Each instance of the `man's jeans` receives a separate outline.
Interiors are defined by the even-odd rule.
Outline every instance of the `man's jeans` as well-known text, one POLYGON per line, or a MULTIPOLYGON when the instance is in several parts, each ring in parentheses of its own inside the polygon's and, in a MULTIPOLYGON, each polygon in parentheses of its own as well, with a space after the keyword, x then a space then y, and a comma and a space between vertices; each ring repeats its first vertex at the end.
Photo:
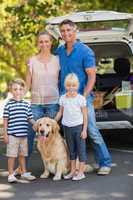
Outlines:
POLYGON ((87 100, 88 114, 88 131, 89 137, 91 140, 93 147, 96 163, 100 166, 98 167, 108 166, 106 167, 111 167, 111 161, 112 163, 111 157, 109 153, 106 145, 102 137, 100 132, 96 126, 95 112, 94 110, 93 103, 93 99, 94 99, 93 95, 90 95, 87 100))
MULTIPOLYGON (((32 104, 31 107, 34 120, 36 120, 43 117, 47 117, 54 118, 59 109, 59 105, 57 104, 52 104, 42 105, 32 104)), ((31 124, 29 124, 28 139, 28 156, 26 160, 27 162, 27 167, 28 165, 28 161, 31 154, 33 150, 34 139, 35 137, 35 132, 32 128, 31 124)))

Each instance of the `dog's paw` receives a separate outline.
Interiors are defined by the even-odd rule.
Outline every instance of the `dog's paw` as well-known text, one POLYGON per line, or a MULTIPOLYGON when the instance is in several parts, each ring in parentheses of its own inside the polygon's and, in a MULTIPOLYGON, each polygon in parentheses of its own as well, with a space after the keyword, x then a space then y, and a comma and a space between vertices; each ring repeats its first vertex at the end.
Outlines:
POLYGON ((41 174, 40 178, 48 178, 49 176, 49 174, 48 174, 45 173, 41 174))
POLYGON ((54 182, 55 181, 61 180, 61 176, 59 176, 55 175, 53 178, 54 182))

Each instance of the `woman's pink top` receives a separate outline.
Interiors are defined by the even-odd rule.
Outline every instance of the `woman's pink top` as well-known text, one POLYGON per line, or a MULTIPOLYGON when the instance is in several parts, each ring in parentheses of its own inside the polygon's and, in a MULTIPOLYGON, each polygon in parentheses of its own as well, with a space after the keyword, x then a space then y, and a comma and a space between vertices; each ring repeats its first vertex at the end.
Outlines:
POLYGON ((32 75, 31 92, 31 103, 34 104, 54 104, 58 103, 59 98, 58 81, 59 69, 60 71, 59 58, 56 56, 52 55, 50 61, 46 64, 38 60, 37 56, 33 56, 29 61, 28 66, 30 67, 31 77, 32 75))

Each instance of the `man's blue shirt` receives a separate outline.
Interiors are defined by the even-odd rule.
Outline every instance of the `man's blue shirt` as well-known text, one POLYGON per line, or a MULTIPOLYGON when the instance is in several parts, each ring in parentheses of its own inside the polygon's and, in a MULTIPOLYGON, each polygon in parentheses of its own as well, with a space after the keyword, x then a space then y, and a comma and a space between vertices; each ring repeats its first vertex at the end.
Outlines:
POLYGON ((56 49, 56 53, 59 57, 61 70, 60 71, 60 84, 59 82, 60 92, 61 94, 65 93, 65 89, 64 85, 65 77, 70 73, 74 73, 78 76, 80 84, 79 89, 79 93, 83 94, 84 89, 87 83, 88 79, 87 75, 85 71, 88 67, 89 68, 95 67, 95 57, 94 53, 91 48, 79 41, 76 41, 73 46, 73 48, 72 52, 68 55, 67 53, 66 46, 64 45, 59 46, 57 50, 56 49))

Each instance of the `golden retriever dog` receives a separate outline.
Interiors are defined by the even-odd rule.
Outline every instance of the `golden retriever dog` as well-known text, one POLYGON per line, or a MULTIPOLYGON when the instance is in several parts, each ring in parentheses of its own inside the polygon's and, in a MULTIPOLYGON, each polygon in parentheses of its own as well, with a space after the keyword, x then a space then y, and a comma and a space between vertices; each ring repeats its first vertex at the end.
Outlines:
MULTIPOLYGON (((55 120, 47 117, 43 117, 36 121, 34 128, 36 131, 38 136, 37 143, 37 147, 41 155, 43 161, 44 167, 44 171, 40 178, 48 178, 50 174, 50 173, 54 174, 53 180, 60 180, 64 174, 68 173, 68 172, 70 169, 70 161, 66 144, 63 139, 59 132, 59 126, 55 120)), ((86 165, 85 168, 85 172, 89 172, 93 171, 93 169, 90 165, 86 165)), ((77 162, 76 165, 78 165, 77 162)))
POLYGON ((60 180, 62 176, 68 172, 69 168, 69 161, 67 147, 62 137, 59 132, 59 126, 56 121, 47 117, 45 117, 36 121, 34 129, 36 130, 38 137, 37 143, 37 147, 41 155, 43 161, 44 167, 44 171, 42 175, 39 177, 44 178, 48 178, 48 177, 50 173, 54 174, 53 180, 60 180))

